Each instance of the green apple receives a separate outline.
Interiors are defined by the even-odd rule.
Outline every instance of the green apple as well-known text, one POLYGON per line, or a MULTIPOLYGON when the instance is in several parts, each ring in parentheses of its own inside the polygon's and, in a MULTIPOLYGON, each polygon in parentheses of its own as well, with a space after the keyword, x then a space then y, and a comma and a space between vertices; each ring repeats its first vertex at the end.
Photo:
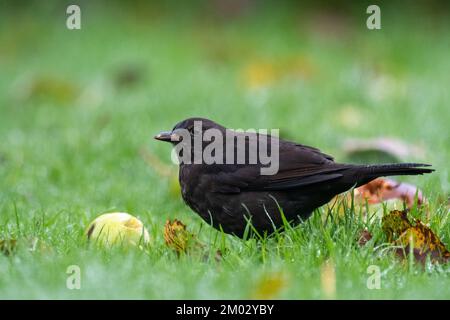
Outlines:
POLYGON ((148 232, 141 221, 128 213, 118 212, 110 213, 103 214, 96 218, 88 227, 86 233, 89 240, 102 246, 109 247, 116 245, 125 245, 123 246, 131 245, 135 246, 148 244, 150 240, 148 232))

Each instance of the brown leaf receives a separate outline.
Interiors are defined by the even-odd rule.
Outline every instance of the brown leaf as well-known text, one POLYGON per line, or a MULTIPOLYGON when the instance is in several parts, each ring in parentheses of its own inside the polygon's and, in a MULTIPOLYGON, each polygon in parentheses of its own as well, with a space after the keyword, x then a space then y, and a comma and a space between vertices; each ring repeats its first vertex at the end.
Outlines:
POLYGON ((450 253, 445 246, 429 227, 423 224, 420 220, 415 220, 412 224, 408 219, 406 211, 402 211, 394 210, 382 218, 382 228, 387 236, 389 241, 398 246, 401 246, 395 251, 401 258, 406 258, 411 251, 417 261, 423 263, 426 261, 427 256, 430 256, 431 261, 434 263, 438 262, 440 263, 449 261, 450 253))
POLYGON ((422 192, 418 188, 413 185, 405 183, 397 182, 391 179, 382 178, 378 178, 356 189, 355 190, 355 201, 362 203, 368 202, 370 204, 376 204, 391 199, 400 199, 405 202, 408 208, 411 208, 414 204, 415 199, 417 194, 418 205, 422 205, 425 201, 422 192))
POLYGON ((387 215, 383 216, 382 221, 382 229, 387 237, 389 242, 392 242, 394 239, 399 237, 405 231, 412 226, 408 219, 406 211, 394 210, 387 215))
POLYGON ((211 252, 208 247, 208 246, 198 239, 196 235, 188 231, 186 225, 180 221, 176 219, 172 220, 167 220, 165 224, 164 234, 165 244, 176 252, 179 257, 182 254, 187 254, 201 258, 204 262, 213 259, 217 262, 221 262, 223 258, 222 253, 219 249, 214 252, 211 252))
POLYGON ((7 256, 11 255, 16 250, 17 244, 17 240, 15 239, 3 239, 5 240, 0 240, 0 252, 7 256))
POLYGON ((223 257, 223 254, 221 250, 217 250, 214 257, 215 261, 218 262, 222 261, 223 257))
POLYGON ((139 65, 135 65, 129 64, 130 65, 125 65, 115 71, 114 78, 113 78, 115 86, 118 88, 124 88, 131 87, 137 84, 142 81, 144 77, 143 66, 139 65))
POLYGON ((184 225, 180 220, 174 219, 173 221, 169 220, 166 221, 164 232, 164 237, 166 245, 173 249, 178 253, 184 253, 187 251, 189 239, 191 236, 186 229, 186 225, 184 225))
POLYGON ((447 262, 450 257, 450 253, 445 246, 429 227, 428 227, 418 220, 415 225, 409 228, 397 239, 396 244, 397 244, 403 247, 397 250, 397 252, 400 256, 404 257, 412 251, 416 260, 422 263, 425 263, 427 256, 430 256, 431 262, 436 263, 436 262, 440 263, 447 262))
POLYGON ((326 8, 322 8, 316 12, 312 12, 309 16, 311 18, 306 21, 306 25, 304 25, 302 20, 302 29, 307 28, 309 34, 315 34, 313 35, 320 38, 331 39, 347 39, 351 33, 352 30, 348 16, 341 10, 335 8, 331 9, 326 8))
POLYGON ((358 241, 359 246, 363 246, 367 244, 366 243, 372 239, 372 234, 367 230, 363 230, 360 234, 358 241))
MULTIPOLYGON (((374 205, 382 203, 387 205, 388 208, 392 209, 403 208, 404 204, 408 208, 412 208, 417 198, 417 204, 429 213, 429 209, 427 201, 422 192, 416 186, 406 183, 398 182, 392 179, 378 178, 353 190, 353 195, 354 205, 359 207, 364 212, 366 211, 365 204, 374 205)), ((337 203, 346 205, 346 207, 350 207, 352 200, 352 194, 348 192, 335 197, 330 201, 330 205, 333 206, 337 203)), ((345 206, 338 205, 337 209, 339 213, 344 213, 345 206)))

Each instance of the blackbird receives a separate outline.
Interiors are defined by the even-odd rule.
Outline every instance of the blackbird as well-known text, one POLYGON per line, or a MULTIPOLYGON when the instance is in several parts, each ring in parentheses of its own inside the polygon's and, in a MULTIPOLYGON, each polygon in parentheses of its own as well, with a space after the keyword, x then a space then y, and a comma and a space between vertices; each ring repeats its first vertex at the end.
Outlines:
MULTIPOLYGON (((182 196, 186 204, 202 218, 214 227, 227 233, 243 237, 254 231, 260 235, 272 233, 283 228, 286 220, 292 225, 296 225, 309 217, 315 209, 329 202, 333 197, 354 187, 360 186, 382 176, 405 175, 418 175, 435 171, 428 164, 406 163, 370 165, 343 164, 334 162, 333 157, 323 153, 318 149, 276 137, 255 132, 239 132, 228 129, 210 120, 201 118, 190 118, 176 124, 172 131, 159 133, 154 139, 170 142, 178 149, 178 157, 189 156, 185 152, 190 152, 191 161, 181 161, 179 167, 179 180, 182 196), (232 132, 238 138, 245 138, 233 146, 235 154, 244 153, 245 162, 225 161, 225 155, 217 157, 223 161, 209 164, 192 160, 196 153, 204 152, 214 140, 226 149, 228 143, 219 139, 201 139, 210 128, 226 137, 227 133, 232 132), (278 152, 278 170, 272 174, 262 174, 261 168, 267 167, 258 154, 256 163, 250 161, 251 157, 260 150, 251 143, 255 137, 258 142, 266 138, 268 151, 278 152), (200 136, 200 148, 192 147, 200 136), (200 130, 197 124, 201 123, 200 130)), ((234 156, 232 160, 236 160, 238 156, 234 156)))

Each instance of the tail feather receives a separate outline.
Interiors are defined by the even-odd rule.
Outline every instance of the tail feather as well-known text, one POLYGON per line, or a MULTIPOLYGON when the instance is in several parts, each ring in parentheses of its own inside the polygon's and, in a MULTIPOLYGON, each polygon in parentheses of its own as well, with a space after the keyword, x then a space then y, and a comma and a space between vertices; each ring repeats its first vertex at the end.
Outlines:
POLYGON ((368 165, 357 166, 357 174, 359 178, 358 184, 364 184, 376 178, 384 176, 409 175, 420 175, 433 172, 434 171, 429 164, 411 163, 396 163, 394 164, 368 165))

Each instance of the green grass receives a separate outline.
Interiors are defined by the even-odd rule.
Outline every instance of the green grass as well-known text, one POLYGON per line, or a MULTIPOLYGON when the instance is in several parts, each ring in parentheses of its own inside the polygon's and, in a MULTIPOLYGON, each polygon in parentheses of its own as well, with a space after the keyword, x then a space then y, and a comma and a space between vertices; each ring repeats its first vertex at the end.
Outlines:
MULTIPOLYGON (((448 163, 450 156, 450 98, 449 17, 398 9, 383 11, 383 30, 371 32, 365 28, 365 8, 357 8, 350 18, 335 10, 335 25, 327 26, 314 10, 304 13, 301 8, 260 10, 235 18, 212 17, 205 13, 185 13, 163 7, 131 6, 123 10, 112 6, 106 10, 85 4, 81 31, 70 31, 65 28, 65 7, 57 6, 50 13, 43 9, 11 9, 0 12, 0 239, 19 239, 16 252, 8 256, 0 253, 0 298, 146 298, 151 299, 214 298, 251 298, 260 296, 268 285, 268 297, 294 299, 329 298, 450 299, 449 265, 422 267, 409 261, 402 262, 386 251, 378 214, 368 220, 347 207, 343 213, 323 207, 301 226, 262 241, 252 239, 245 241, 217 232, 201 221, 171 189, 171 181, 144 160, 142 150, 152 153, 170 166, 170 147, 151 138, 154 134, 189 116, 204 116, 232 128, 281 128, 281 134, 297 141, 316 146, 344 162, 343 143, 348 138, 396 137, 424 149, 424 155, 412 156, 407 160, 432 163, 437 172, 431 175, 401 179, 419 186, 430 201, 430 226, 448 247, 450 243, 447 198, 450 185, 448 163), (129 212, 142 220, 152 236, 152 244, 144 250, 95 250, 87 245, 84 234, 87 224, 99 214, 113 211, 129 212), (178 256, 164 245, 163 236, 164 222, 169 218, 182 220, 205 244, 205 253, 178 256), (133 85, 121 87, 114 85, 115 73, 128 64, 141 69, 141 80, 133 85), (275 69, 266 85, 251 89, 244 75, 249 68, 264 69, 265 64, 275 69), (325 260, 335 264, 336 294, 329 297, 321 282, 325 260), (66 268, 77 264, 82 270, 81 290, 68 290, 66 268), (381 290, 369 290, 366 285, 369 265, 378 265, 382 273, 381 290), (357 234, 365 226, 373 233, 374 239, 362 248, 357 245, 357 234), (46 83, 29 96, 23 90, 34 78, 46 83), (224 255, 218 262, 214 257, 217 249, 224 255), (348 122, 348 110, 358 120, 348 122)), ((425 213, 417 210, 413 215, 425 219, 425 213)))

